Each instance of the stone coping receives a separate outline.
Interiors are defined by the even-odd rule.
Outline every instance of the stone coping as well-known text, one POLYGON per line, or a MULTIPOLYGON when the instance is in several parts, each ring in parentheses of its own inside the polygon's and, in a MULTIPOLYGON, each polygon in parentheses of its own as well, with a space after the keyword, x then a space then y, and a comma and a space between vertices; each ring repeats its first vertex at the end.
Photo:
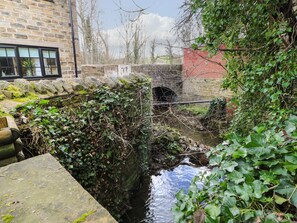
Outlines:
POLYGON ((2 219, 12 219, 8 222, 17 223, 76 223, 80 222, 99 223, 114 223, 116 222, 106 209, 101 206, 59 163, 56 159, 49 154, 46 154, 0 168, 0 216, 2 219))

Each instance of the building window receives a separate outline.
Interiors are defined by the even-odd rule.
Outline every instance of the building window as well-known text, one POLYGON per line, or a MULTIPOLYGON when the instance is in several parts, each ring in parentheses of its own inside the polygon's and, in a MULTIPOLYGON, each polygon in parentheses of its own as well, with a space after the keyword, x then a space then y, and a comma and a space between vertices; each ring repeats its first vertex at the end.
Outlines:
POLYGON ((61 76, 61 71, 59 57, 58 49, 50 48, 45 48, 28 46, 0 46, 0 70, 1 72, 0 79, 15 78, 21 77, 29 79, 32 78, 55 77, 61 76))
POLYGON ((40 61, 40 57, 39 52, 37 48, 28 48, 20 47, 19 50, 19 54, 21 67, 22 75, 25 77, 41 77, 42 75, 42 70, 40 61))
POLYGON ((1 78, 6 77, 13 77, 18 76, 18 71, 17 60, 15 50, 15 48, 3 47, 1 47, 0 50, 0 76, 1 78))
POLYGON ((45 70, 45 75, 47 76, 54 75, 58 75, 58 66, 57 55, 57 51, 49 50, 42 50, 44 64, 45 70))

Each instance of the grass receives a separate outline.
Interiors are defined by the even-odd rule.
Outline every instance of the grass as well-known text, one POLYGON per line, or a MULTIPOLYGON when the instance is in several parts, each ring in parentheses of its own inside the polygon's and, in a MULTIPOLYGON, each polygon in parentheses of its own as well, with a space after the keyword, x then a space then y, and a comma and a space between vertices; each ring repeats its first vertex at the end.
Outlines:
POLYGON ((190 104, 192 105, 181 105, 177 106, 177 110, 181 112, 187 112, 195 116, 202 116, 206 115, 206 114, 208 110, 208 106, 204 105, 194 104, 190 104))

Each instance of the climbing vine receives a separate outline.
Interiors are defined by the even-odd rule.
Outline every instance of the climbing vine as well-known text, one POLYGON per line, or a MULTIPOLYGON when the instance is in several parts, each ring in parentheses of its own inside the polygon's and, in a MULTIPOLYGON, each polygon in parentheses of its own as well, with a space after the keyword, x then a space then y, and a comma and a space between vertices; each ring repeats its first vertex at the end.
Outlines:
POLYGON ((181 191, 177 194, 177 202, 173 210, 176 222, 192 222, 197 218, 198 222, 215 223, 233 223, 241 222, 245 223, 254 222, 272 223, 283 222, 290 223, 296 221, 297 211, 297 180, 296 176, 297 172, 297 116, 291 116, 281 128, 268 129, 263 126, 256 127, 250 135, 246 137, 241 137, 235 134, 229 136, 228 140, 223 145, 219 145, 209 152, 211 172, 195 178, 192 183, 187 194, 181 191))
POLYGON ((224 52, 227 63, 226 67, 228 71, 223 86, 230 89, 234 92, 233 102, 238 106, 233 121, 232 130, 246 134, 256 125, 263 123, 273 125, 281 122, 287 118, 296 108, 296 80, 297 66, 296 59, 297 55, 296 44, 296 39, 297 35, 296 28, 296 12, 294 12, 292 1, 284 0, 267 0, 263 1, 255 0, 242 1, 216 0, 212 1, 196 0, 190 0, 189 4, 194 14, 201 17, 204 29, 204 35, 197 38, 193 48, 199 48, 202 44, 210 53, 215 53, 219 50, 224 52))
POLYGON ((121 79, 117 86, 112 88, 106 85, 82 95, 71 95, 63 98, 59 97, 47 100, 41 100, 37 102, 32 102, 18 109, 18 117, 26 120, 25 124, 20 125, 23 135, 23 140, 27 146, 25 151, 27 156, 36 155, 49 152, 58 159, 61 164, 74 176, 74 178, 117 218, 126 208, 125 204, 129 203, 128 194, 140 176, 148 167, 149 152, 148 148, 151 128, 151 95, 150 80, 146 78, 121 79))

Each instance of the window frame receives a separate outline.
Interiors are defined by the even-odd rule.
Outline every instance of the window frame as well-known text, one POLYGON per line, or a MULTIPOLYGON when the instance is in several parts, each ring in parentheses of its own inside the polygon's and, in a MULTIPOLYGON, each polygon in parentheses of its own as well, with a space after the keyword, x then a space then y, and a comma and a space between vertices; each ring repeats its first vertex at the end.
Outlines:
POLYGON ((51 47, 36 46, 28 45, 22 45, 4 44, 0 44, 0 48, 13 48, 15 52, 15 57, 17 65, 18 73, 14 76, 10 76, 0 77, 0 80, 10 80, 17 79, 21 78, 29 80, 48 79, 62 77, 61 65, 60 60, 59 52, 59 48, 51 47), (21 58, 19 52, 19 48, 33 48, 38 50, 40 66, 41 70, 41 76, 27 76, 24 74, 22 72, 21 58), (55 51, 56 55, 57 68, 58 74, 56 75, 46 75, 44 61, 43 52, 44 50, 51 51, 55 51))

